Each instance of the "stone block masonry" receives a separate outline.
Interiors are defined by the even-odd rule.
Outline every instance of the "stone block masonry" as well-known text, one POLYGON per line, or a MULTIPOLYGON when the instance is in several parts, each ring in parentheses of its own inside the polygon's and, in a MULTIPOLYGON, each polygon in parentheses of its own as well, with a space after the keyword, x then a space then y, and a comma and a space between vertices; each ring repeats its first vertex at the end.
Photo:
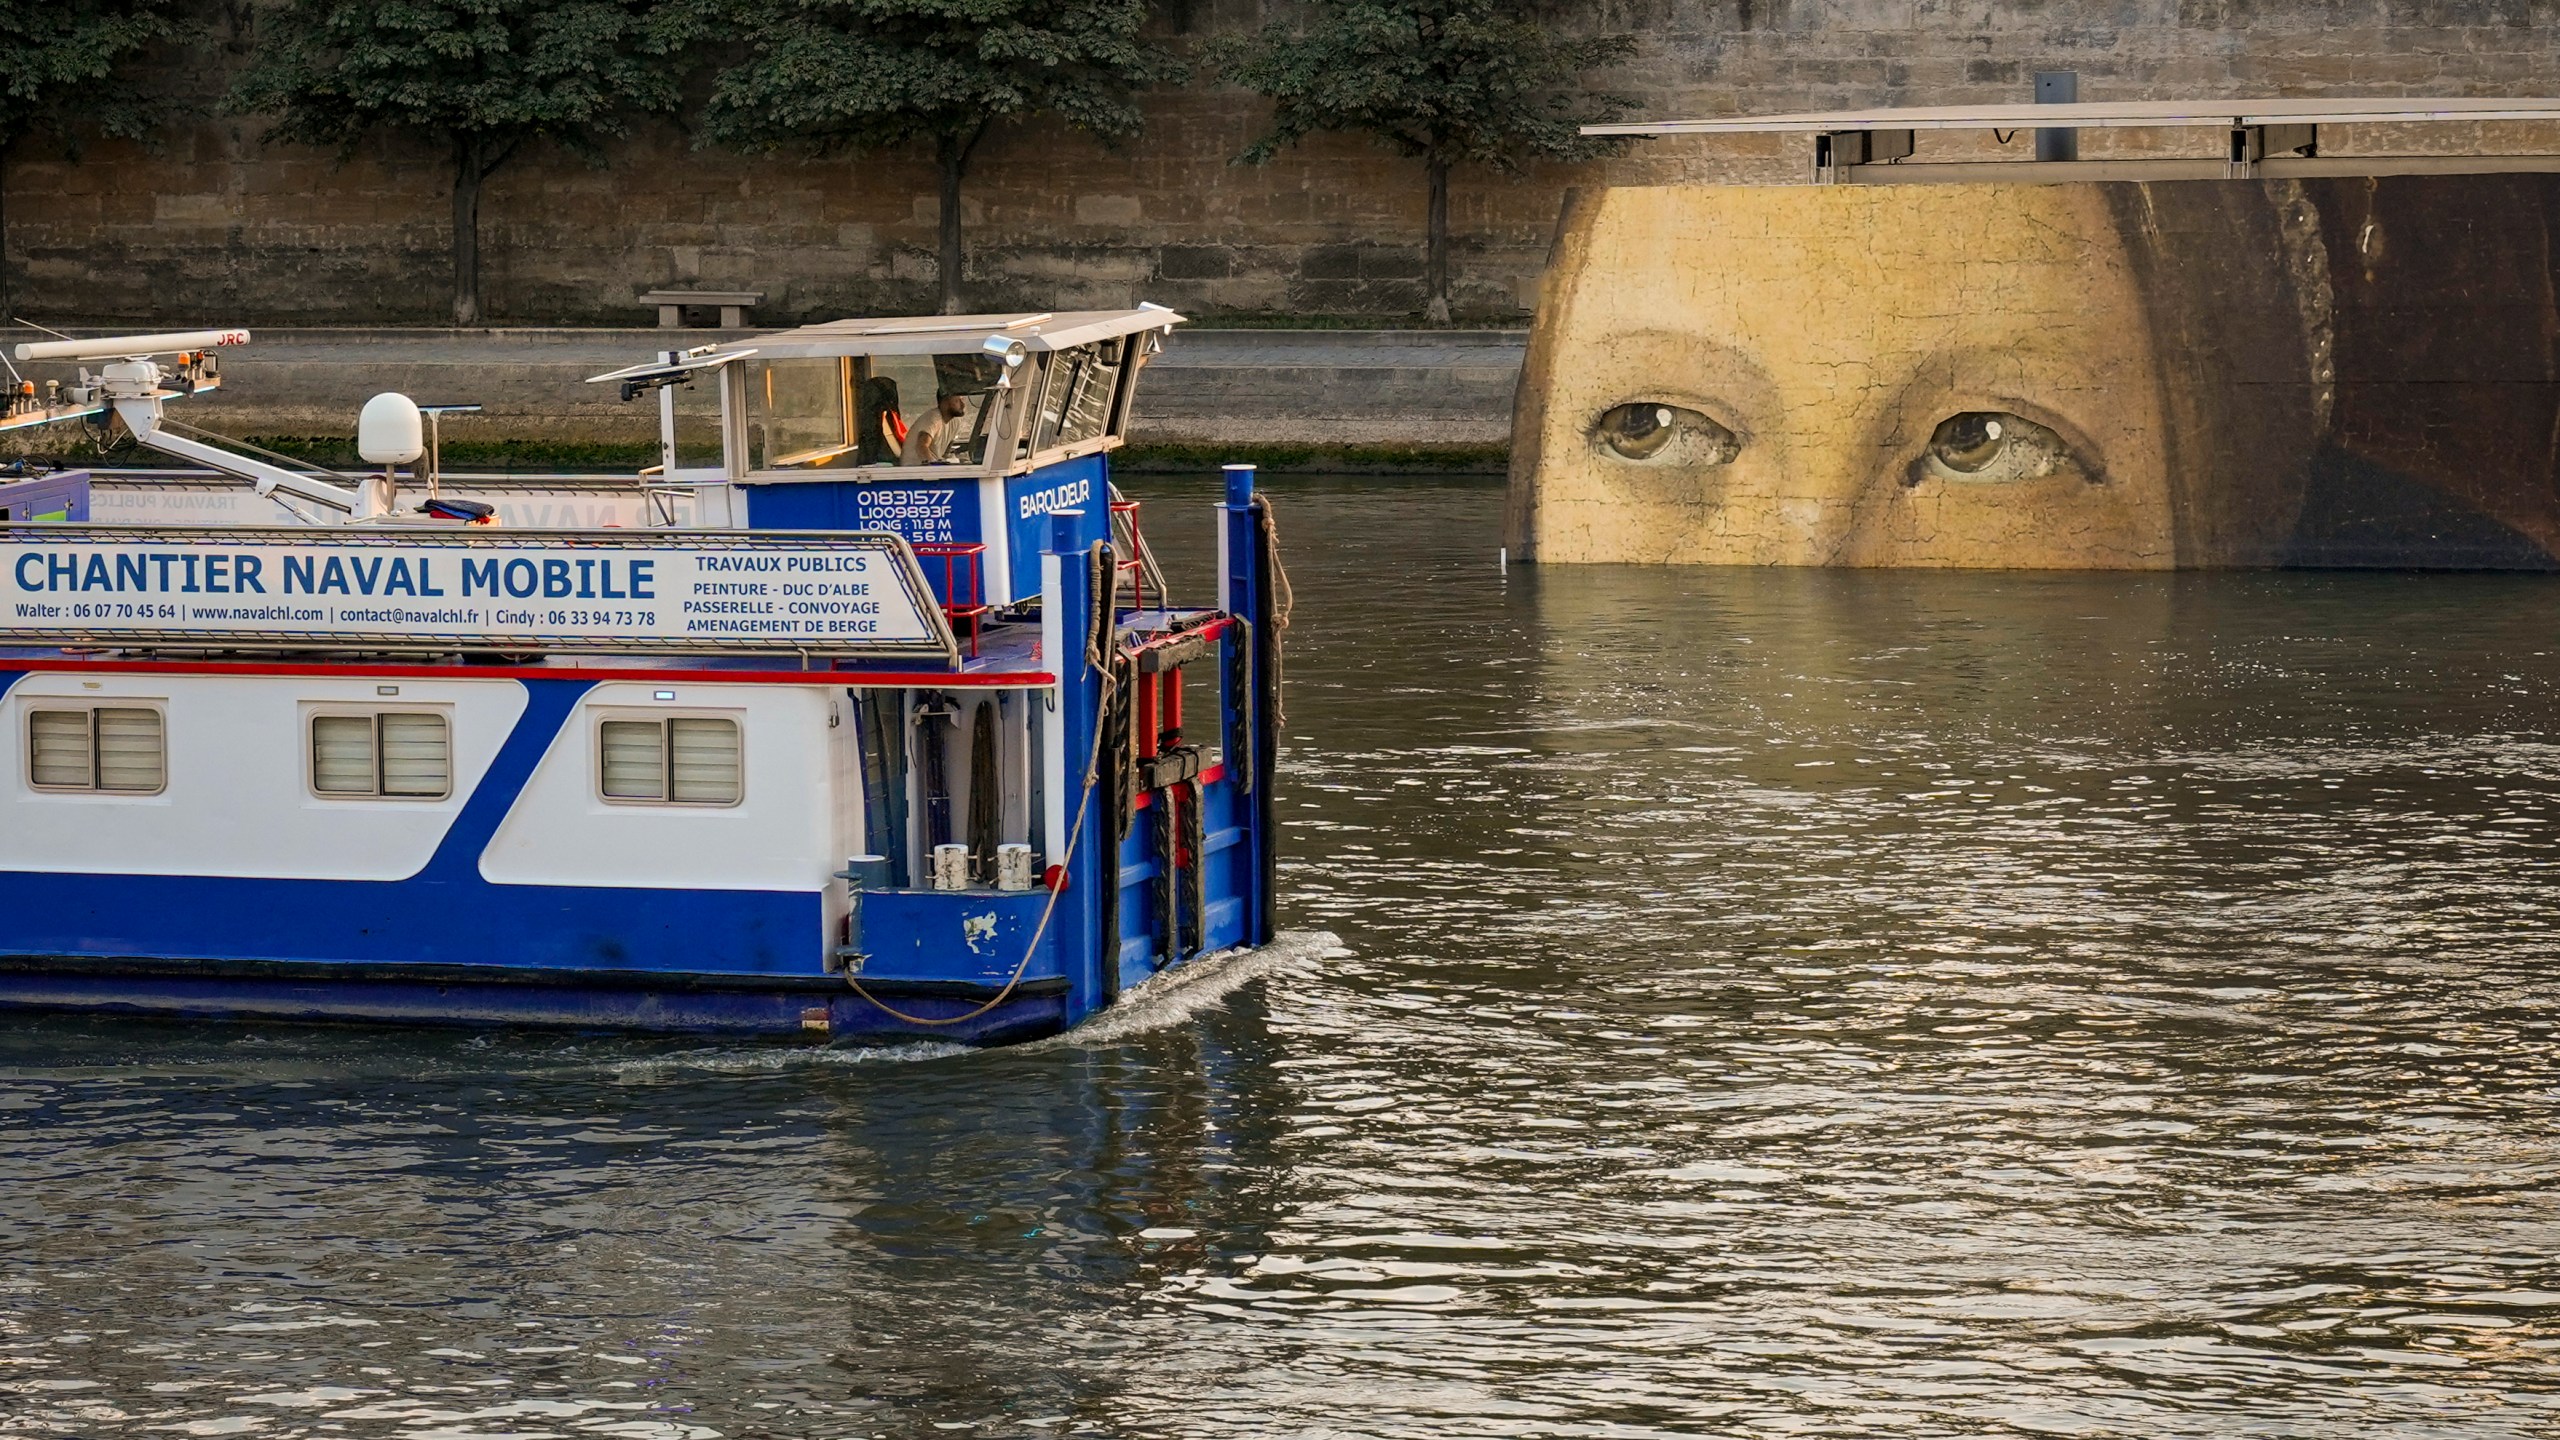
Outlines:
MULTIPOLYGON (((2548 94, 2560 92, 2560 0, 1632 0, 1556 7, 1560 24, 1635 33, 1639 55, 1604 84, 1640 97, 1645 117, 2026 98, 2032 70, 2077 69, 2084 99, 2257 94, 2548 94)), ((1195 312, 1403 317, 1421 305, 1422 184, 1418 166, 1355 137, 1323 137, 1263 168, 1233 165, 1265 115, 1257 98, 1204 81, 1147 96, 1148 132, 1114 151, 1043 124, 999 129, 981 149, 966 190, 972 302, 991 308, 1123 304, 1143 297, 1195 312)), ((182 120, 156 149, 92 142, 78 159, 20 144, 0 178, 11 305, 53 323, 433 324, 447 313, 446 174, 440 152, 424 144, 381 143, 352 156, 260 143, 257 120, 182 120)), ((813 162, 695 150, 673 126, 643 127, 596 164, 538 149, 492 178, 484 205, 484 296, 491 317, 512 325, 645 324, 634 297, 661 287, 763 289, 759 323, 926 308, 932 295, 934 180, 921 152, 813 162)), ((1534 166, 1519 177, 1461 171, 1451 198, 1458 308, 1483 320, 1517 325, 1533 298, 1563 190, 1572 184, 1803 179, 1804 147, 1776 139, 1652 142, 1606 163, 1534 166)), ((210 115, 239 50, 218 32, 144 79, 175 115, 210 115)), ((1262 22, 1264 4, 1208 0, 1167 9, 1162 38, 1186 51, 1262 22)), ((2393 142, 2551 149, 2553 135, 2446 130, 2393 142)), ((2125 133, 2086 137, 2090 157, 2151 145, 2213 142, 2125 133)))

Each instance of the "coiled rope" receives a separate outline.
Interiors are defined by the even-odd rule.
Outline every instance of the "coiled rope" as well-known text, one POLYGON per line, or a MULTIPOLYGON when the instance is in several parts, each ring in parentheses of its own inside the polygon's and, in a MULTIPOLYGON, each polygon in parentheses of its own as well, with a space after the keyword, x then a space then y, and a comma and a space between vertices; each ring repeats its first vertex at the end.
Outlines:
POLYGON ((1281 556, 1275 513, 1266 494, 1256 490, 1249 503, 1261 522, 1258 526, 1264 571, 1270 586, 1270 672, 1269 683, 1272 706, 1271 729, 1275 737, 1285 732, 1283 669, 1284 644, 1294 606, 1294 591, 1281 556))

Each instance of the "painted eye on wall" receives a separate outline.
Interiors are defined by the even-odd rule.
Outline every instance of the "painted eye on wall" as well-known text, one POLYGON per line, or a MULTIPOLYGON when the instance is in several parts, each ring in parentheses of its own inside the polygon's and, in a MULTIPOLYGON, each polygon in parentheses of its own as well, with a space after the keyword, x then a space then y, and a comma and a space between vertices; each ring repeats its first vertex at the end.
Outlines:
POLYGON ((1592 443, 1610 455, 1627 461, 1676 465, 1720 465, 1732 462, 1741 447, 1741 440, 1731 430, 1697 410, 1655 401, 1641 401, 1615 406, 1598 416, 1592 427, 1592 443))
POLYGON ((2009 483, 2038 478, 2078 467, 2069 444, 2051 429, 2008 412, 1976 411, 1951 415, 1937 426, 1910 480, 1933 478, 1956 483, 2009 483))

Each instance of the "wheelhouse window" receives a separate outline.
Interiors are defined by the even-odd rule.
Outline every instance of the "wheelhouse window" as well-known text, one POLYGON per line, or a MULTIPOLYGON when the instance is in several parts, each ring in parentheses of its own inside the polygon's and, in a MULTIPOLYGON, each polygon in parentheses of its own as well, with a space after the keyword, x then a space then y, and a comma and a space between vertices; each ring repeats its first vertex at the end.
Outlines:
POLYGON ((388 711, 359 714, 323 714, 312 717, 310 731, 311 789, 326 798, 442 799, 451 792, 451 752, 448 720, 441 713, 388 711))
POLYGON ((721 806, 738 804, 743 792, 742 739, 739 723, 727 718, 671 717, 662 719, 619 719, 602 721, 598 731, 599 787, 604 799, 621 802, 721 806))
POLYGON ((749 362, 745 375, 754 467, 761 470, 985 464, 993 395, 1004 368, 989 356, 973 353, 862 356, 749 362))
POLYGON ((792 468, 854 463, 855 438, 849 404, 854 380, 851 364, 837 358, 760 361, 747 368, 749 427, 755 442, 754 465, 760 469, 792 468))
POLYGON ((166 760, 163 720, 159 711, 150 707, 33 708, 28 711, 29 782, 42 790, 132 794, 155 794, 165 788, 166 760))
POLYGON ((1035 453, 1100 438, 1108 431, 1118 387, 1126 341, 1118 339, 1072 348, 1052 357, 1038 419, 1038 430, 1033 446, 1035 453))

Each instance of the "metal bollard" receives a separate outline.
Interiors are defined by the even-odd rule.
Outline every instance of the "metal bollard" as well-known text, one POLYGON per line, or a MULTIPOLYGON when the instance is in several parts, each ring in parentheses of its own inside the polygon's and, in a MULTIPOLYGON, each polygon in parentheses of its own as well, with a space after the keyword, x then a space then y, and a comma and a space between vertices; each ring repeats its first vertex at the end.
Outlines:
POLYGON ((848 911, 843 943, 830 952, 824 968, 831 974, 858 971, 866 957, 864 949, 864 907, 867 892, 887 889, 889 864, 887 857, 864 854, 848 857, 845 869, 834 875, 848 884, 848 911))
POLYGON ((1033 861, 1031 848, 1028 844, 1008 843, 997 846, 997 867, 996 888, 1002 891, 1018 892, 1030 890, 1033 886, 1033 861))
POLYGON ((955 843, 934 846, 932 858, 932 888, 938 891, 958 891, 968 888, 968 848, 964 845, 955 843))

